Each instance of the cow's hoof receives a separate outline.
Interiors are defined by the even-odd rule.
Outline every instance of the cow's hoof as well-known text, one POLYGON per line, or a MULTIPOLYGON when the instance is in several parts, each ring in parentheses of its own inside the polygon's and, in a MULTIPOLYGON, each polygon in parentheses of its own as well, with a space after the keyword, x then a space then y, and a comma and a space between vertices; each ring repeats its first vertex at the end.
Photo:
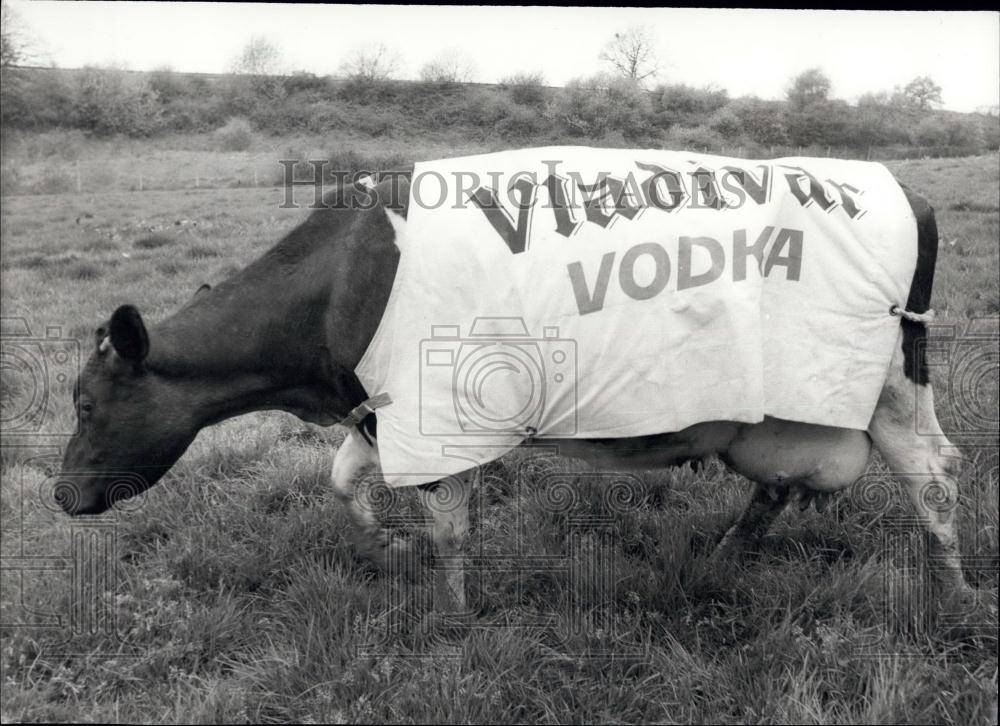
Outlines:
POLYGON ((710 562, 714 565, 721 566, 734 565, 738 564, 748 555, 760 550, 760 541, 743 536, 730 530, 721 539, 709 555, 710 562))

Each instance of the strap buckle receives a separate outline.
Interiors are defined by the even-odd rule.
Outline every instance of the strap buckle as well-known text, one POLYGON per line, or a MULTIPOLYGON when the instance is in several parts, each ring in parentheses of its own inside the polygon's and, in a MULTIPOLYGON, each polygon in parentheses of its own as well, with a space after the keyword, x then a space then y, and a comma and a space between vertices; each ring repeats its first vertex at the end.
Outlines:
POLYGON ((370 414, 375 412, 376 409, 392 403, 391 396, 387 393, 381 393, 364 401, 350 411, 346 417, 339 422, 340 426, 353 427, 360 425, 363 419, 370 414))

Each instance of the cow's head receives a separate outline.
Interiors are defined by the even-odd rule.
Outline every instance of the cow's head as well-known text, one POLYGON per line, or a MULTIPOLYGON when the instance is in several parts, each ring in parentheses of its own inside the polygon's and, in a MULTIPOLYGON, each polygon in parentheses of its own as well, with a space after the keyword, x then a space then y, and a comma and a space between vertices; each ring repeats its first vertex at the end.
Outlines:
POLYGON ((117 501, 131 497, 155 484, 180 457, 194 438, 198 428, 184 395, 175 382, 153 372, 146 363, 151 344, 143 320, 136 308, 126 305, 118 308, 107 323, 98 327, 95 333, 94 350, 82 371, 74 391, 79 419, 79 429, 67 446, 60 476, 53 490, 58 504, 70 514, 97 514, 105 511, 117 501))

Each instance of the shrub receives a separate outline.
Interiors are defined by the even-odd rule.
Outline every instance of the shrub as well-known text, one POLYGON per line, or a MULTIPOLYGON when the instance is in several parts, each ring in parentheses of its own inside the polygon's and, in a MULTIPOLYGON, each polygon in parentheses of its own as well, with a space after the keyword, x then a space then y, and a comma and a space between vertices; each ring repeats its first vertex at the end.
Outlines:
POLYGON ((288 95, 304 95, 316 100, 327 98, 332 94, 332 90, 326 77, 320 77, 308 72, 296 72, 283 80, 284 91, 288 95))
POLYGON ((919 123, 913 134, 914 141, 920 145, 935 146, 978 147, 983 145, 983 138, 980 126, 973 121, 958 116, 946 115, 934 115, 926 118, 919 123))
POLYGON ((576 79, 567 84, 555 102, 555 116, 567 132, 573 135, 589 137, 599 137, 609 130, 619 131, 627 140, 649 132, 651 109, 647 95, 635 82, 628 79, 599 74, 588 79, 576 79))
POLYGON ((221 148, 226 151, 244 151, 250 148, 255 139, 253 131, 248 121, 242 118, 231 118, 224 126, 215 132, 215 138, 221 148))
POLYGON ((161 103, 167 103, 189 94, 189 84, 185 75, 184 75, 165 68, 154 70, 148 77, 149 88, 157 97, 161 103))
POLYGON ((491 128, 514 112, 516 105, 509 99, 484 90, 476 90, 470 94, 460 109, 460 118, 471 125, 483 128, 491 128))
POLYGON ((251 123, 252 127, 259 131, 275 133, 279 134, 305 130, 308 128, 308 120, 310 112, 310 104, 293 102, 288 99, 278 102, 264 102, 256 103, 245 117, 251 123))
POLYGON ((222 95, 226 102, 226 106, 230 115, 241 116, 249 116, 258 112, 261 108, 275 105, 281 103, 285 97, 285 90, 282 77, 272 75, 253 75, 231 74, 222 81, 221 87, 222 95))
POLYGON ((710 128, 725 137, 734 138, 740 137, 744 135, 744 127, 743 120, 736 112, 733 108, 727 106, 713 115, 709 122, 710 128))
POLYGON ((852 117, 852 108, 844 101, 835 98, 834 100, 818 101, 802 108, 789 108, 785 117, 785 126, 789 142, 796 145, 805 146, 814 144, 819 145, 854 145, 854 141, 851 137, 852 117))
MULTIPOLYGON (((458 106, 457 113, 459 119, 472 126, 480 128, 488 135, 495 133, 503 138, 514 139, 524 139, 538 133, 543 128, 543 117, 538 109, 516 103, 508 96, 489 91, 476 89, 458 106)), ((448 109, 442 108, 440 112, 440 123, 445 124, 448 120, 448 109)))
POLYGON ((338 130, 350 125, 348 114, 340 103, 333 101, 327 101, 311 105, 305 114, 305 125, 307 130, 313 133, 322 133, 333 130, 338 130))
POLYGON ((905 144, 910 142, 910 129, 914 122, 911 105, 899 94, 891 95, 884 93, 866 94, 859 98, 851 120, 851 133, 852 145, 864 147, 892 144, 905 144))
POLYGON ((495 128, 502 138, 514 140, 524 140, 537 134, 544 128, 543 119, 537 111, 527 107, 516 105, 509 109, 507 115, 498 121, 495 128))
POLYGON ((544 84, 544 75, 540 72, 534 72, 530 73, 522 72, 503 78, 500 83, 501 86, 515 103, 538 109, 544 108, 547 100, 547 90, 544 84))
POLYGON ((1000 149, 1000 117, 984 115, 980 117, 980 125, 984 147, 989 150, 996 150, 1000 149))
POLYGON ((392 97, 395 83, 388 79, 369 79, 357 77, 345 79, 338 87, 338 97, 346 101, 360 105, 366 105, 386 102, 392 97))
POLYGON ((743 139, 767 146, 783 144, 787 141, 784 126, 784 118, 780 103, 765 101, 755 98, 742 98, 733 101, 716 111, 708 121, 708 126, 717 133, 732 140, 743 139))
POLYGON ((712 88, 699 89, 682 84, 659 86, 652 94, 653 111, 657 124, 665 129, 673 125, 694 126, 705 123, 712 114, 726 105, 728 101, 728 95, 725 90, 712 88))
POLYGON ((217 95, 189 96, 179 97, 164 105, 163 112, 163 122, 164 126, 173 130, 183 132, 202 132, 214 130, 222 126, 229 116, 229 108, 225 99, 217 95))
POLYGON ((571 134, 581 136, 590 136, 602 134, 610 123, 609 110, 599 95, 579 82, 575 80, 565 87, 555 103, 555 115, 565 130, 571 134))
POLYGON ((706 126, 687 127, 675 126, 667 133, 666 142, 669 148, 676 150, 692 150, 718 152, 724 147, 726 140, 716 132, 706 126))
POLYGON ((159 114, 160 108, 146 78, 140 75, 114 69, 88 68, 80 74, 74 109, 74 117, 77 125, 103 135, 120 134, 131 136, 146 136, 156 130, 160 122, 159 114))
POLYGON ((74 123, 75 86, 69 82, 63 72, 53 69, 36 69, 28 70, 15 68, 6 70, 0 90, 0 119, 5 126, 46 128, 56 126, 68 126, 74 123))

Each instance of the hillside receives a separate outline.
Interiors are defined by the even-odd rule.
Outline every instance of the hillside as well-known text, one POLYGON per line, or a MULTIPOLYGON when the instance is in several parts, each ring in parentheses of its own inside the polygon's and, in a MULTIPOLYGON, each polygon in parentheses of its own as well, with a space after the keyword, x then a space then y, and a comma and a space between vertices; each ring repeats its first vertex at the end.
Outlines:
MULTIPOLYGON (((626 79, 603 75, 574 81, 561 88, 546 86, 541 75, 518 75, 498 84, 435 82, 320 77, 307 73, 278 76, 123 71, 92 68, 75 70, 14 67, 5 70, 2 113, 5 141, 13 134, 58 129, 78 130, 93 138, 161 138, 172 134, 213 133, 233 123, 246 123, 252 133, 275 137, 342 134, 373 139, 437 140, 450 138, 490 145, 532 145, 570 143, 685 148, 737 152, 752 158, 798 153, 859 158, 900 158, 972 155, 1000 148, 1000 118, 932 109, 899 92, 866 96, 853 105, 825 95, 806 101, 774 101, 748 97, 731 99, 724 90, 667 84, 647 90, 626 79)), ((234 138, 225 151, 244 151, 252 145, 234 138)))

